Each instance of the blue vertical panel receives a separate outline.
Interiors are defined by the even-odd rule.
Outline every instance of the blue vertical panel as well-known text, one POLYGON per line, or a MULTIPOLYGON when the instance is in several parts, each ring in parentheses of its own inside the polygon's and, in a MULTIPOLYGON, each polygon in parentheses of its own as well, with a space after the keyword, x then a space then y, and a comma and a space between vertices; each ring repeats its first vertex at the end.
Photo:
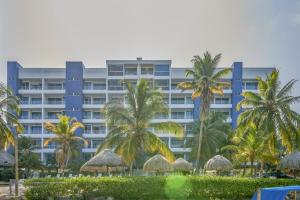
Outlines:
MULTIPOLYGON (((70 116, 71 117, 75 117, 78 121, 82 121, 82 116, 83 94, 82 92, 83 88, 83 70, 84 66, 82 62, 66 62, 66 70, 65 91, 66 89, 65 96, 65 109, 66 115, 70 116)), ((82 129, 76 134, 80 135, 82 133, 82 129)))
POLYGON ((161 64, 159 65, 155 65, 155 69, 154 74, 156 76, 169 76, 170 74, 170 65, 166 64, 161 64))
POLYGON ((7 64, 7 86, 12 90, 15 95, 17 95, 20 84, 19 77, 19 68, 23 68, 22 67, 18 62, 12 61, 8 61, 7 64))
POLYGON ((193 113, 193 117, 195 121, 198 120, 199 120, 200 112, 201 99, 202 98, 198 97, 197 98, 193 100, 194 106, 193 113))
POLYGON ((232 127, 235 128, 237 127, 237 121, 238 117, 241 112, 242 111, 237 111, 236 107, 237 105, 242 99, 241 93, 243 88, 242 87, 243 67, 243 63, 241 62, 235 62, 233 63, 232 76, 232 108, 231 113, 232 123, 232 127))

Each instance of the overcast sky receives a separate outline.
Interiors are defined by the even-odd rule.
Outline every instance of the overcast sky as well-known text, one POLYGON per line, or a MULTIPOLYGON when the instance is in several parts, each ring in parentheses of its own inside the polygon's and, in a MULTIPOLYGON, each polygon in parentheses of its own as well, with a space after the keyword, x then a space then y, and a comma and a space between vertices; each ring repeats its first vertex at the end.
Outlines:
MULTIPOLYGON (((300 79, 300 0, 177 0, 38 0, 0 0, 0 81, 6 81, 6 60, 16 60, 26 67, 64 67, 66 60, 82 60, 86 67, 105 67, 105 59, 134 59, 139 56, 145 59, 172 59, 173 67, 190 66, 190 61, 193 55, 200 54, 207 50, 213 54, 222 53, 223 57, 220 66, 231 66, 233 61, 243 61, 245 66, 274 66, 280 69, 281 82, 285 83, 291 78, 300 79)), ((300 95, 300 83, 297 84, 293 95, 300 95)), ((295 108, 300 111, 299 103, 295 108)))

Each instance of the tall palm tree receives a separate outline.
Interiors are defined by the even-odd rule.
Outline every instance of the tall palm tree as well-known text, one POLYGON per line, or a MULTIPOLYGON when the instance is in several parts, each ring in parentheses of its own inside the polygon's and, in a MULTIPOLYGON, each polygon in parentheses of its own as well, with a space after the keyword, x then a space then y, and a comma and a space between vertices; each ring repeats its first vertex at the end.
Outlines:
POLYGON ((79 122, 74 118, 64 115, 58 115, 59 122, 56 124, 54 124, 50 122, 45 122, 44 126, 47 131, 54 133, 57 137, 46 139, 44 142, 44 146, 48 146, 50 142, 55 142, 59 145, 58 146, 56 150, 56 159, 60 169, 64 172, 64 170, 67 166, 71 155, 72 148, 75 144, 79 142, 83 142, 86 146, 89 143, 84 139, 75 135, 75 132, 80 129, 84 129, 84 125, 80 122, 79 122))
MULTIPOLYGON (((231 127, 230 124, 226 123, 226 116, 221 113, 219 113, 211 112, 208 118, 204 123, 203 130, 203 139, 202 141, 203 143, 201 151, 202 153, 200 157, 201 162, 204 163, 210 158, 217 154, 217 153, 227 140, 228 135, 231 131, 231 127)), ((198 123, 197 122, 193 130, 195 136, 191 146, 192 147, 191 158, 192 159, 196 158, 197 154, 198 147, 199 133, 200 124, 198 123)))
POLYGON ((228 150, 233 151, 233 158, 237 163, 242 164, 240 163, 250 162, 251 170, 251 175, 253 175, 254 164, 255 160, 257 162, 261 161, 261 164, 265 162, 266 161, 270 161, 275 159, 276 158, 271 156, 270 150, 268 146, 265 142, 265 139, 262 133, 262 130, 258 129, 253 123, 249 124, 247 129, 241 129, 241 128, 236 131, 236 133, 232 139, 233 144, 222 147, 222 150, 228 150))
POLYGON ((295 97, 290 94, 296 80, 291 80, 280 89, 279 74, 278 70, 273 70, 264 80, 260 77, 257 78, 258 82, 258 93, 252 92, 242 92, 243 99, 236 108, 241 109, 242 107, 247 108, 244 112, 240 114, 238 121, 238 126, 245 127, 252 121, 256 123, 259 129, 261 129, 272 150, 274 150, 279 140, 289 153, 295 149, 300 147, 298 145, 300 141, 299 133, 295 126, 300 121, 300 115, 291 109, 292 104, 300 100, 300 96, 295 97))
POLYGON ((186 81, 178 84, 178 88, 185 90, 189 89, 193 89, 192 98, 193 100, 199 97, 201 98, 200 114, 199 118, 200 122, 199 134, 198 138, 199 138, 197 154, 196 159, 196 168, 198 172, 200 165, 200 159, 203 140, 203 135, 204 121, 206 120, 209 113, 209 108, 215 94, 223 95, 223 88, 229 85, 221 80, 224 76, 230 72, 231 68, 222 69, 217 71, 217 66, 221 58, 221 54, 217 54, 216 56, 212 57, 210 53, 205 52, 203 57, 198 56, 194 56, 192 60, 193 65, 193 69, 186 70, 186 77, 192 76, 190 77, 194 78, 190 81, 186 81))
POLYGON ((138 156, 142 153, 160 153, 170 160, 174 160, 174 155, 167 145, 156 135, 152 131, 153 129, 161 131, 169 131, 177 135, 182 136, 183 134, 183 129, 179 124, 172 122, 156 122, 152 119, 158 114, 168 114, 168 108, 164 101, 164 95, 161 91, 151 87, 146 80, 142 79, 137 83, 136 87, 133 87, 130 82, 124 81, 127 90, 125 97, 128 101, 128 105, 124 106, 118 102, 110 101, 105 107, 106 118, 109 129, 108 135, 103 143, 98 147, 98 152, 105 148, 114 148, 116 153, 122 156, 127 165, 129 165, 132 173, 132 167, 138 156))
POLYGON ((10 143, 14 145, 15 141, 15 136, 13 130, 13 128, 17 129, 16 132, 18 133, 22 133, 24 129, 22 125, 19 123, 18 118, 18 114, 19 116, 21 110, 19 106, 20 101, 18 97, 13 94, 12 90, 6 87, 6 85, 2 83, 0 83, 0 139, 1 137, 0 144, 0 148, 6 149, 10 143))

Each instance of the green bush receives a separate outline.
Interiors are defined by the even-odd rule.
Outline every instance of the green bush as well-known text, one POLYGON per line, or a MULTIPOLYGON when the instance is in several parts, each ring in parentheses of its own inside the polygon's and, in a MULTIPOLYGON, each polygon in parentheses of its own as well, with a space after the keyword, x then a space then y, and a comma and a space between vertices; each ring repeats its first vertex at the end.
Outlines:
POLYGON ((255 179, 247 178, 225 177, 212 177, 206 176, 202 177, 196 176, 180 176, 170 176, 166 177, 162 176, 152 177, 110 177, 92 178, 88 177, 76 178, 58 178, 30 179, 25 181, 25 185, 28 189, 25 194, 26 199, 31 200, 39 200, 56 199, 60 197, 65 197, 69 199, 92 199, 96 197, 112 197, 116 200, 165 200, 169 199, 176 200, 182 199, 199 200, 217 199, 236 200, 250 199, 257 189, 263 187, 298 185, 300 184, 300 180, 294 179, 255 179))

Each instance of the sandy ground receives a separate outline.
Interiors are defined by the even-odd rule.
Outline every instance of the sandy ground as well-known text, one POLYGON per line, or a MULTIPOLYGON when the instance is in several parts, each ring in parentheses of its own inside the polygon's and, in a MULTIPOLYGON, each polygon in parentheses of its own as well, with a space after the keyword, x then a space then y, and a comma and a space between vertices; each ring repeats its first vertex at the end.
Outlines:
MULTIPOLYGON (((11 197, 9 189, 9 185, 0 185, 0 200, 11 199, 11 197)), ((25 189, 21 183, 19 186, 19 192, 20 196, 23 196, 25 189)), ((12 192, 14 195, 14 189, 16 188, 12 187, 12 192)))

